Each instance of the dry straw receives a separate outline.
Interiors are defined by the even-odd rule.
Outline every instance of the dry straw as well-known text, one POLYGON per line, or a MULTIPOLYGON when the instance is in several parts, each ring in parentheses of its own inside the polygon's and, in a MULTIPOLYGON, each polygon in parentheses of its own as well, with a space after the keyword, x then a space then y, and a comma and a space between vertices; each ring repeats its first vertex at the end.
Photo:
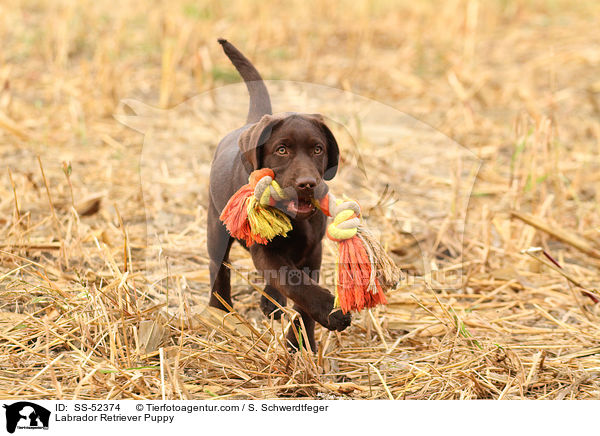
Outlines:
MULTIPOLYGON (((0 55, 0 383, 0 398, 124 399, 323 398, 420 399, 600 399, 599 259, 600 239, 599 115, 600 111, 599 52, 598 1, 424 2, 348 1, 338 11, 317 0, 288 11, 269 7, 267 3, 237 0, 224 7, 221 2, 173 2, 148 9, 138 2, 96 2, 92 7, 74 2, 20 2, 0 6, 0 30, 5 48, 0 55), (119 99, 132 96, 155 106, 170 107, 199 92, 238 79, 215 41, 221 35, 235 42, 251 56, 266 77, 318 82, 377 98, 415 116, 472 150, 483 162, 472 191, 466 225, 461 227, 459 189, 466 171, 451 154, 440 152, 436 159, 416 161, 399 140, 382 143, 368 132, 382 130, 349 117, 346 126, 368 158, 361 161, 342 139, 345 168, 360 167, 374 175, 367 190, 349 169, 336 178, 335 191, 356 193, 368 215, 369 226, 380 230, 387 248, 409 278, 389 295, 389 306, 356 316, 351 327, 339 334, 317 329, 318 351, 289 354, 283 342, 296 312, 285 307, 282 322, 265 319, 257 308, 261 288, 254 283, 247 253, 235 247, 232 253, 235 312, 226 316, 203 309, 208 293, 205 221, 207 166, 220 126, 240 123, 218 107, 201 121, 187 108, 153 129, 158 141, 167 145, 156 158, 158 183, 153 191, 141 193, 139 161, 143 137, 113 120, 119 99), (178 132, 194 132, 200 146, 196 160, 177 160, 178 152, 193 144, 178 132), (159 277, 148 274, 146 258, 152 258, 159 277), (147 234, 147 217, 160 232, 147 234), (436 167, 453 169, 447 175, 427 170, 436 167), (399 179, 392 191, 385 183, 399 179), (146 254, 158 246, 159 256, 146 254)), ((324 264, 332 264, 333 250, 326 246, 324 264)), ((433 137, 414 137, 420 147, 433 137)))

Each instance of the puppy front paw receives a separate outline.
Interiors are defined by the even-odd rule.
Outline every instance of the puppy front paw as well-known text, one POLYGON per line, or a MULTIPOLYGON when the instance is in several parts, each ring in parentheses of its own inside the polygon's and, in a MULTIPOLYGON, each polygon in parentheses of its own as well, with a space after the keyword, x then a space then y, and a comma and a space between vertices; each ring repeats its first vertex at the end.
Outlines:
POLYGON ((351 323, 352 318, 350 313, 344 314, 341 309, 334 307, 334 297, 327 292, 323 302, 319 306, 318 312, 317 316, 313 316, 314 319, 327 329, 334 331, 344 331, 351 323))
POLYGON ((341 309, 335 308, 329 313, 328 318, 328 326, 326 326, 329 330, 342 331, 349 327, 352 321, 352 317, 350 313, 344 314, 341 309))

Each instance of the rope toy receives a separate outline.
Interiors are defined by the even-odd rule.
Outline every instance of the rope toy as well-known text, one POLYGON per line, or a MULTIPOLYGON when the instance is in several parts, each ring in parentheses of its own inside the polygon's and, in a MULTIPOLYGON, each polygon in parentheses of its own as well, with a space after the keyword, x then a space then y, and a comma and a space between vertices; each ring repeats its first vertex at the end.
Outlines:
MULTIPOLYGON (((371 233, 363 226, 360 205, 355 201, 346 199, 338 201, 333 194, 329 193, 319 200, 314 200, 313 204, 326 215, 333 218, 326 231, 329 239, 338 243, 338 253, 336 261, 336 280, 335 307, 339 307, 343 312, 356 311, 387 303, 384 291, 393 287, 397 283, 396 274, 397 270, 392 260, 371 233)), ((255 243, 266 244, 276 236, 286 237, 292 226, 288 216, 274 206, 277 202, 286 199, 285 194, 275 180, 273 170, 264 167, 251 173, 248 184, 239 189, 230 199, 220 217, 230 234, 237 239, 244 240, 249 247, 255 243)))
POLYGON ((276 236, 280 235, 285 237, 292 228, 291 222, 286 214, 280 210, 273 207, 277 201, 284 199, 284 192, 274 179, 274 174, 271 169, 266 168, 253 171, 249 178, 249 183, 241 187, 230 199, 226 205, 220 217, 232 237, 245 241, 248 248, 255 243, 266 244, 276 236))

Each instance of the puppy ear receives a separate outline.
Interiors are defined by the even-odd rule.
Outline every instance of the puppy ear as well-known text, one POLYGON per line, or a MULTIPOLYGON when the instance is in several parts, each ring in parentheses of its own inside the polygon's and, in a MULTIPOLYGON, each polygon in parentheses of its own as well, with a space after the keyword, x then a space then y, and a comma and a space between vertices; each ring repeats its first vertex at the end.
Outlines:
POLYGON ((327 141, 327 165, 324 172, 323 178, 327 181, 333 179, 337 172, 339 161, 339 148, 336 140, 333 134, 324 121, 324 117, 319 114, 311 114, 310 117, 322 130, 326 137, 327 141))
POLYGON ((241 151, 243 161, 245 168, 248 172, 261 168, 262 158, 262 147, 270 136, 274 126, 285 118, 284 114, 271 115, 267 114, 262 116, 260 120, 252 125, 239 136, 238 145, 241 151))

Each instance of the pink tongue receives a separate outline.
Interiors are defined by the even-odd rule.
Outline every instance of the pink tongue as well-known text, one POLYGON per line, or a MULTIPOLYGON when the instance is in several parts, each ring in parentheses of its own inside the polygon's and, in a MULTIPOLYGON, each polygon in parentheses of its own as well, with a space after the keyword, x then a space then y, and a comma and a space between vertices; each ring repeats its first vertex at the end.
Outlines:
POLYGON ((305 201, 298 202, 294 201, 290 201, 288 205, 288 210, 295 212, 298 212, 303 213, 311 211, 313 209, 313 205, 309 202, 305 201))

